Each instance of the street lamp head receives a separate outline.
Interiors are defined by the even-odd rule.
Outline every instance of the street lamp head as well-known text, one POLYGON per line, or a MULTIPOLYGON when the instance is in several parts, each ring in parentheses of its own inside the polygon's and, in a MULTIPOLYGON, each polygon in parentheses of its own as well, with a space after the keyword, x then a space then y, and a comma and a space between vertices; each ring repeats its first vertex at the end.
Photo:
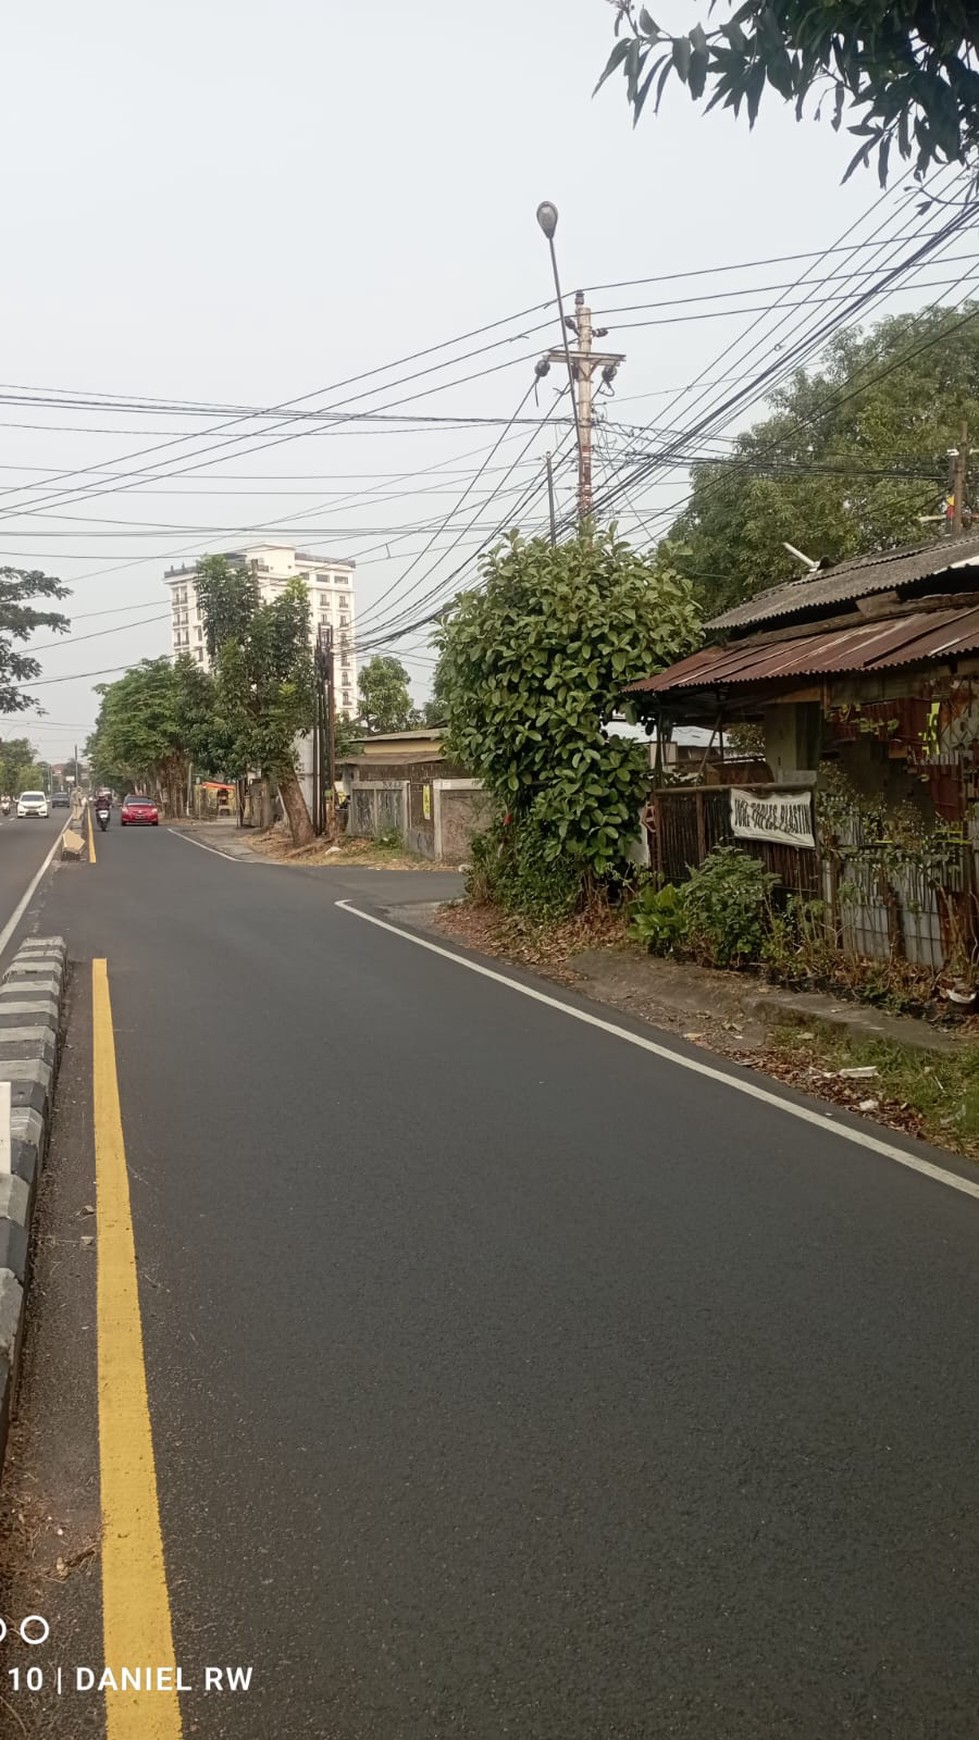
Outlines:
POLYGON ((553 240, 556 230, 558 219, 558 210, 551 202, 544 201, 538 206, 536 215, 539 226, 549 241, 553 240))

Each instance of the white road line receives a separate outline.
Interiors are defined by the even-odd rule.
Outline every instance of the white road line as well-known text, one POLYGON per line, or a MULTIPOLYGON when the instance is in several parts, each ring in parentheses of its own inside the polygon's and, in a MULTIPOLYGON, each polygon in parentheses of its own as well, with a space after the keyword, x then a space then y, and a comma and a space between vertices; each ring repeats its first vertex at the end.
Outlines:
POLYGON ((679 1052, 550 995, 353 906, 348 900, 342 899, 334 903, 343 910, 443 958, 563 1014, 646 1051, 671 1064, 707 1078, 822 1130, 827 1134, 878 1154, 963 1194, 979 1199, 979 1185, 864 1131, 841 1124, 829 1115, 796 1103, 771 1090, 679 1052))
POLYGON ((238 864, 243 863, 260 862, 259 859, 250 860, 241 858, 204 843, 181 831, 173 828, 166 829, 172 835, 205 851, 221 857, 226 861, 238 864))
POLYGON ((27 907, 34 893, 49 867, 61 843, 63 836, 71 821, 70 816, 60 831, 50 851, 32 880, 4 928, 0 933, 0 957, 4 951, 27 907))

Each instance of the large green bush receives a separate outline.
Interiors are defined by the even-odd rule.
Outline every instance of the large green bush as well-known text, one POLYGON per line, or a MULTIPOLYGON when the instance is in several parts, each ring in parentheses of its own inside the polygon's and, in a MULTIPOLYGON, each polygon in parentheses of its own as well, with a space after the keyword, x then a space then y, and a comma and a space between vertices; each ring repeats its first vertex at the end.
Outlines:
POLYGON ((500 827, 486 844, 482 872, 495 898, 509 909, 540 913, 556 904, 574 906, 592 887, 625 871, 649 777, 646 745, 604 734, 627 684, 675 660, 696 641, 699 623, 691 588, 666 565, 649 562, 611 532, 602 537, 585 535, 560 545, 513 536, 489 555, 483 567, 483 587, 461 597, 440 633, 440 678, 446 703, 446 751, 483 780, 499 805, 500 827))

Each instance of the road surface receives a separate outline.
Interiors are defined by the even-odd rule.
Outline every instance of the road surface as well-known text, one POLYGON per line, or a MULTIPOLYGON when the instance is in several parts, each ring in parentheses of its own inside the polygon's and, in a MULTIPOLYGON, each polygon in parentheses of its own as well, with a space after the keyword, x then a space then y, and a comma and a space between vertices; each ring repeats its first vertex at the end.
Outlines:
MULTIPOLYGON (((122 1635, 133 1603, 193 1690, 114 1717, 109 1740, 287 1736, 355 1740, 835 1739, 972 1740, 979 1730, 975 1629, 979 1582, 976 1460, 979 1202, 951 1186, 970 1169, 939 1155, 944 1183, 797 1115, 798 1097, 756 1098, 679 1062, 707 1055, 601 1010, 518 972, 474 973, 463 950, 434 951, 384 907, 440 894, 444 878, 295 870, 223 859, 168 829, 99 837, 97 865, 65 867, 45 887, 39 929, 65 933, 75 965, 70 1027, 45 1196, 25 1388, 9 1490, 33 1506, 12 1550, 3 1613, 46 1612, 53 1633, 43 1651, 9 1644, 3 1666, 96 1664, 122 1635), (118 1551, 99 1539, 100 1452, 103 1489, 126 1508, 149 1569, 136 1596, 120 1580, 118 1551), (97 1336, 129 1406, 127 1435, 97 1413, 97 1336), (118 1224, 93 1220, 122 1176, 132 1193, 133 1292, 118 1224), (203 1691, 204 1670, 217 1664, 252 1668, 248 1692, 203 1691), (156 1451, 150 1506, 139 1451, 143 1405, 156 1451), (115 1313, 96 1300, 96 1261, 106 1261, 115 1313), (117 1087, 125 1153, 108 1140, 117 1087), (144 1347, 131 1335, 137 1272, 144 1347)), ((29 1736, 106 1734, 101 1696, 11 1689, 3 1691, 29 1736)))
MULTIPOLYGON (((2 936, 9 921, 55 844, 68 819, 68 812, 55 809, 47 819, 33 818, 18 820, 13 814, 6 818, 0 817, 0 936, 2 936)), ((7 945, 5 937, 0 946, 0 954, 4 953, 7 945)))

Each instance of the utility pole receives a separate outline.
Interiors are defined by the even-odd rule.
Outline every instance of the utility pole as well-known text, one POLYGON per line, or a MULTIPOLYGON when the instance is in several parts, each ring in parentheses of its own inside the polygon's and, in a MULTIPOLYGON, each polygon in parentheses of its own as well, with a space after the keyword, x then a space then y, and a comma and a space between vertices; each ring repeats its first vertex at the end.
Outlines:
POLYGON ((566 364, 571 391, 578 450, 578 509, 579 529, 590 519, 593 505, 592 470, 593 385, 596 371, 600 371, 604 384, 610 386, 625 355, 617 353, 595 353, 592 348, 593 339, 607 337, 607 329, 592 329, 592 310, 585 304, 583 292, 576 292, 574 317, 564 314, 554 241, 558 218, 557 208, 550 202, 544 202, 537 208, 537 221, 548 242, 552 265, 559 318, 562 329, 562 348, 552 350, 535 365, 538 378, 547 373, 552 362, 566 364), (569 346, 567 334, 570 329, 577 341, 575 349, 569 346))
POLYGON ((625 356, 621 353, 595 352, 592 341, 607 337, 607 328, 592 328, 592 310, 586 305, 583 293, 578 290, 575 297, 575 316, 563 316, 565 326, 573 332, 577 342, 572 348, 565 342, 561 349, 554 348, 535 366, 538 377, 547 372, 551 363, 566 363, 571 376, 578 444, 578 511, 579 529, 590 519, 593 505, 592 466, 592 445, 595 377, 600 373, 602 382, 610 387, 625 356))
POLYGON ((334 640, 333 625, 325 626, 327 674, 326 762, 327 766, 327 798, 325 820, 330 839, 336 839, 336 720, 335 697, 334 640))
POLYGON ((325 832, 333 839, 336 831, 335 796, 335 706, 334 639, 332 625, 320 624, 315 655, 316 677, 316 720, 314 746, 314 829, 319 835, 325 832))
POLYGON ((595 375, 600 372, 603 383, 610 386, 624 357, 621 353, 595 352, 592 340, 607 337, 607 329, 592 327, 592 311, 585 303, 583 292, 577 291, 575 298, 575 316, 564 316, 566 325, 576 336, 577 344, 568 351, 554 349, 548 353, 548 361, 561 363, 567 359, 571 368, 575 396, 578 437, 578 517, 580 526, 591 517, 593 501, 592 476, 592 440, 595 375))
POLYGON ((968 517, 971 522, 971 515, 968 511, 965 498, 969 456, 968 427, 963 421, 957 448, 951 449, 949 455, 951 462, 951 495, 950 504, 951 536, 958 536, 962 534, 964 517, 968 517))
POLYGON ((318 641, 314 654, 314 716, 312 738, 312 822, 314 834, 318 837, 322 834, 322 798, 321 753, 323 702, 320 668, 320 655, 318 641))
POLYGON ((552 545, 557 544, 556 511, 552 459, 552 455, 548 453, 545 460, 547 479, 550 533, 550 541, 552 545))

